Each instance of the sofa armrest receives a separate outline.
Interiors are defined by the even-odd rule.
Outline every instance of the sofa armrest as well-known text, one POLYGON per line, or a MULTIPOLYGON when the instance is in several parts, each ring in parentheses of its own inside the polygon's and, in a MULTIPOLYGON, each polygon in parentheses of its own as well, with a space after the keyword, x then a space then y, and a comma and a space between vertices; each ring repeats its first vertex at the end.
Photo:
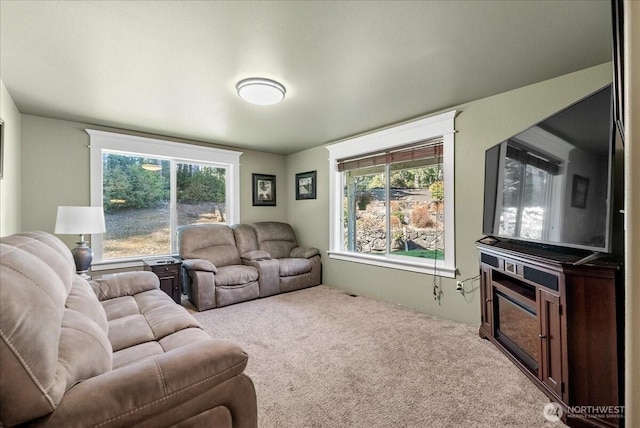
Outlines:
POLYGON ((297 258, 307 258, 307 259, 320 254, 320 252, 317 248, 309 247, 296 247, 292 249, 290 253, 290 257, 297 258))
POLYGON ((249 260, 243 258, 243 264, 255 267, 258 271, 259 293, 259 297, 264 297, 281 293, 279 284, 280 280, 279 274, 280 268, 280 261, 277 259, 271 259, 249 260))
MULTIPOLYGON (((89 379, 74 386, 66 392, 57 409, 46 417, 37 421, 47 426, 67 426, 71 420, 75 426, 117 426, 128 427, 142 424, 160 414, 164 414, 168 418, 164 421, 170 425, 194 415, 185 415, 178 407, 242 373, 247 364, 248 356, 240 347, 228 341, 212 339, 191 344, 139 362, 89 379)), ((220 400, 229 400, 229 397, 220 397, 220 400)), ((209 403, 213 408, 217 403, 209 403)))
POLYGON ((159 288, 159 279, 153 272, 147 271, 137 271, 133 272, 123 272, 92 280, 89 282, 100 301, 126 296, 131 296, 143 292, 159 288))
POLYGON ((243 253, 241 255, 243 262, 252 261, 270 260, 271 259, 270 255, 266 251, 258 250, 251 250, 243 253))
POLYGON ((187 259, 182 261, 182 265, 185 269, 189 270, 202 271, 217 273, 217 269, 215 265, 208 260, 200 259, 187 259))

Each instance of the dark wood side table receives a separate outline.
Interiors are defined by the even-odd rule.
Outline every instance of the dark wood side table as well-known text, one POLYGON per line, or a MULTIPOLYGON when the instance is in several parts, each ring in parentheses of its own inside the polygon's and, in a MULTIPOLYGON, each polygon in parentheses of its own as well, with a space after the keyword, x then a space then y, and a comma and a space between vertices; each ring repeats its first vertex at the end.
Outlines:
POLYGON ((144 271, 151 271, 157 275, 160 281, 160 288, 171 297, 176 303, 181 304, 181 292, 182 288, 181 283, 181 268, 182 262, 175 258, 165 258, 167 259, 148 260, 144 261, 144 271))

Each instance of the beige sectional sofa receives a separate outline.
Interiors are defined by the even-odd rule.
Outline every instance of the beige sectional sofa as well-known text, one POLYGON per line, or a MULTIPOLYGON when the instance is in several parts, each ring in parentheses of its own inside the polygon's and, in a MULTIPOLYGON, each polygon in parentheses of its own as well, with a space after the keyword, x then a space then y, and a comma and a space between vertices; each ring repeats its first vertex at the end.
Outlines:
POLYGON ((69 249, 55 236, 40 231, 3 237, 0 241, 0 426, 117 427, 203 427, 257 427, 257 408, 255 390, 251 379, 244 374, 248 356, 241 348, 230 342, 211 338, 188 312, 160 290, 157 276, 150 272, 131 272, 89 282, 75 274, 75 265, 69 249))
POLYGON ((295 233, 289 223, 275 222, 259 222, 251 224, 240 224, 231 226, 206 224, 182 226, 178 230, 179 255, 183 261, 183 282, 186 294, 195 307, 200 311, 276 294, 300 289, 320 284, 322 280, 322 269, 320 253, 317 248, 299 246, 295 233))

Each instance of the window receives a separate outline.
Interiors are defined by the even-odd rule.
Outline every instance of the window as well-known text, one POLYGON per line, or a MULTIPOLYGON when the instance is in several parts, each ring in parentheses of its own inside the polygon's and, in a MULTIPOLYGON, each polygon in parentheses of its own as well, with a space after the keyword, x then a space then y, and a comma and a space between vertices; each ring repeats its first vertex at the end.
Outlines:
POLYGON ((445 114, 404 124, 328 146, 330 154, 330 188, 331 194, 330 257, 339 259, 451 277, 455 275, 453 171, 453 122, 455 111, 445 114))
POLYGON ((239 152, 216 149, 92 130, 87 130, 91 137, 91 191, 92 205, 103 207, 105 213, 106 233, 92 236, 95 263, 121 261, 137 263, 143 257, 167 255, 177 253, 176 228, 182 225, 197 223, 237 223, 239 218, 239 152))

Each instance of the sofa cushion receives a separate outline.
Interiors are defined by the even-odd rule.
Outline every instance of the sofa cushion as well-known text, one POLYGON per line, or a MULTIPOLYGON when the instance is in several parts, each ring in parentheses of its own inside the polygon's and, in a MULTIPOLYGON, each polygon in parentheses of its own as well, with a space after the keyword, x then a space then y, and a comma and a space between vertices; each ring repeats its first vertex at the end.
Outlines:
POLYGON ((104 309, 98 300, 91 286, 84 280, 78 276, 74 277, 72 287, 65 303, 65 307, 80 312, 97 324, 101 328, 104 333, 108 333, 108 320, 104 309))
POLYGON ((140 312, 134 296, 124 296, 103 301, 101 304, 109 321, 132 315, 138 315, 140 312))
POLYGON ((182 347, 190 345, 196 342, 210 340, 211 338, 205 331, 200 328, 190 327, 166 336, 158 341, 151 341, 139 344, 116 351, 113 356, 113 366, 114 370, 118 368, 136 363, 145 359, 163 354, 182 347))
POLYGON ((279 260, 280 266, 279 271, 279 276, 284 277, 299 275, 310 272, 312 268, 312 264, 308 259, 302 258, 285 258, 279 260))
POLYGON ((165 352, 159 342, 153 341, 147 342, 124 348, 113 353, 113 369, 115 370, 122 367, 133 364, 148 358, 163 354, 165 352))
POLYGON ((258 250, 258 244, 255 229, 251 225, 245 224, 236 224, 231 227, 234 233, 236 244, 239 251, 241 255, 244 253, 256 250, 258 250))
POLYGON ((202 259, 207 260, 214 264, 216 268, 231 265, 242 264, 241 259, 235 241, 233 230, 228 225, 206 224, 194 225, 183 226, 178 229, 179 254, 182 259, 202 259))
POLYGON ((279 259, 289 257, 292 249, 298 246, 295 233, 292 228, 288 223, 274 222, 259 222, 253 224, 255 231, 259 249, 268 252, 272 258, 279 259))
POLYGON ((218 272, 215 276, 215 282, 216 286, 228 286, 241 285, 258 280, 258 272, 255 267, 242 265, 235 265, 233 266, 228 266, 218 269, 218 272))
POLYGON ((158 341, 172 334, 188 328, 203 328, 183 307, 174 304, 171 298, 165 293, 158 289, 154 289, 131 296, 126 296, 105 301, 103 303, 109 322, 109 338, 112 343, 114 351, 118 351, 147 342, 158 341))
POLYGON ((114 351, 118 351, 128 347, 134 346, 141 343, 153 341, 154 339, 153 333, 146 320, 142 314, 136 314, 119 318, 109 321, 109 337, 114 351))
POLYGON ((112 370, 112 348, 106 334, 101 328, 82 313, 71 309, 65 309, 61 326, 61 331, 58 348, 58 368, 56 374, 56 381, 51 396, 62 396, 66 391, 77 383, 112 370))

